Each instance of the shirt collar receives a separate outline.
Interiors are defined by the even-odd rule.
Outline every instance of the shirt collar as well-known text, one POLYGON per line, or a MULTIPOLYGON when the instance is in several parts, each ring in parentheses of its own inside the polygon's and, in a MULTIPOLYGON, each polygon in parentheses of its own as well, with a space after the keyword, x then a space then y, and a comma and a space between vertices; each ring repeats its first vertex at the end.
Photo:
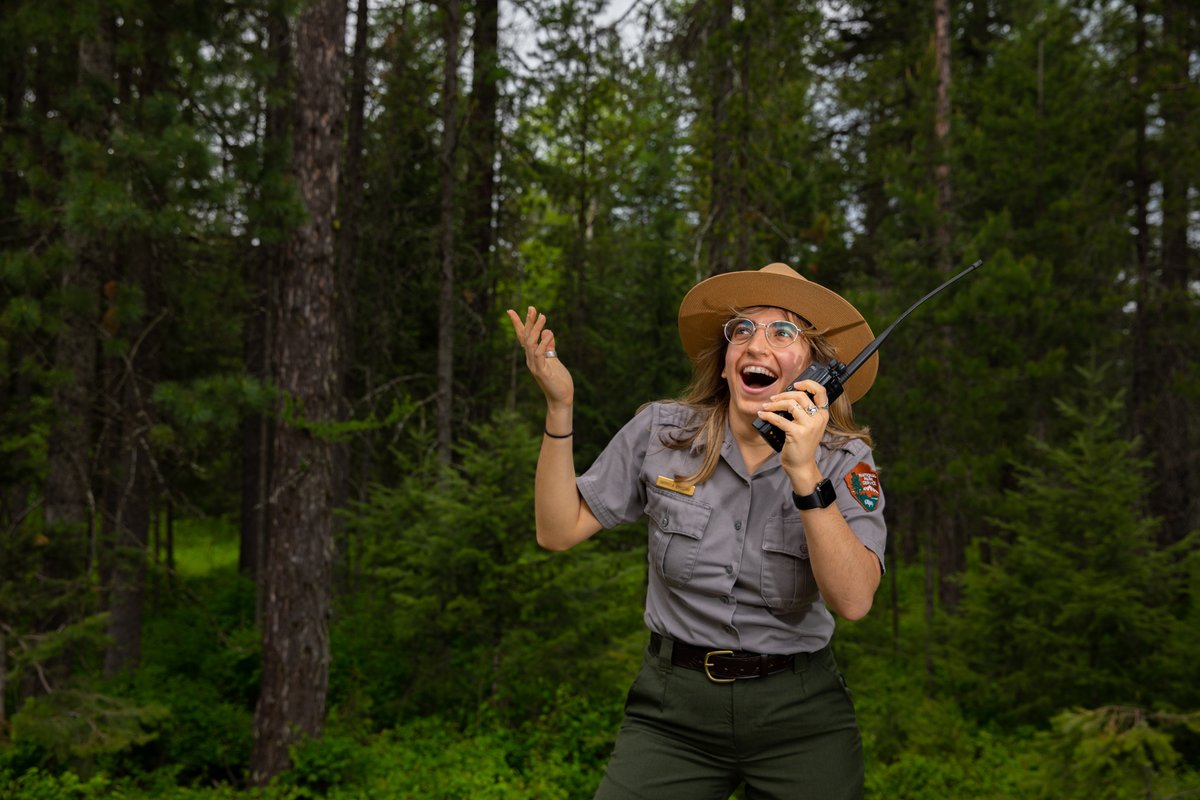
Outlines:
POLYGON ((779 454, 774 452, 770 455, 757 472, 751 475, 747 469, 731 429, 728 415, 726 419, 724 438, 721 450, 721 456, 736 474, 744 480, 749 481, 755 476, 767 474, 776 469, 781 468, 781 462, 779 454))

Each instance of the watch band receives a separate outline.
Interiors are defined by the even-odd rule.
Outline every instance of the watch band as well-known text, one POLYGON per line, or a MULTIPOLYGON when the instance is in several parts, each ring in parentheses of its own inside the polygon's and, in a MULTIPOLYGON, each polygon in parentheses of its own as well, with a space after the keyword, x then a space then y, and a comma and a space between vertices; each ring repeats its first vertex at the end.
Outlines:
POLYGON ((815 489, 811 494, 804 496, 797 495, 793 491, 793 503, 799 510, 808 510, 824 508, 836 502, 836 492, 830 480, 826 477, 816 485, 815 489))

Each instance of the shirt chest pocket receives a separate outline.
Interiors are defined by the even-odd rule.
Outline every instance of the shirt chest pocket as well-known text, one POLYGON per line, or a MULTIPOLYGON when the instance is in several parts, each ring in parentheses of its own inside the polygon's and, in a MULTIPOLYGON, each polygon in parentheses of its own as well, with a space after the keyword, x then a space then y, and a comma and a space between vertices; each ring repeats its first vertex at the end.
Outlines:
POLYGON ((648 492, 645 510, 650 522, 649 550, 651 563, 656 572, 671 586, 681 586, 690 581, 699 553, 701 542, 712 512, 711 507, 676 494, 651 488, 648 492))
POLYGON ((818 598, 818 588, 812 571, 807 542, 800 517, 796 516, 782 515, 769 518, 764 533, 762 551, 761 593, 764 601, 771 610, 778 612, 793 612, 809 606, 818 598))

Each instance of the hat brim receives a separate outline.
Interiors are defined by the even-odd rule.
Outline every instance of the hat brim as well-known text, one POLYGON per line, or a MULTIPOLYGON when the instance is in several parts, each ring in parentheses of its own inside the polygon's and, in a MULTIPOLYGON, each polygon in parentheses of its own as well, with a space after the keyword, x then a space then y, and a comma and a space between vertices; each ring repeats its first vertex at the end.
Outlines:
MULTIPOLYGON (((781 308, 806 318, 835 347, 838 360, 848 363, 874 339, 871 328, 854 306, 834 292, 806 279, 785 264, 772 264, 762 269, 725 273, 706 279, 692 288, 681 303, 678 320, 681 341, 689 357, 694 361, 705 351, 724 340, 722 327, 729 318, 731 309, 765 306, 781 308)), ((845 384, 845 394, 852 403, 864 396, 875 379, 878 367, 878 353, 863 364, 845 384)))

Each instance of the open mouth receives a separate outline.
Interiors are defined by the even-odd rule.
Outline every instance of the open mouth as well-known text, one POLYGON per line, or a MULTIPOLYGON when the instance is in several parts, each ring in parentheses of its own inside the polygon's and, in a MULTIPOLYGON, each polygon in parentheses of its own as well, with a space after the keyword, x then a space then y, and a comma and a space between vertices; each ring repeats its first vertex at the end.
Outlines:
POLYGON ((750 365, 741 369, 739 373, 743 384, 747 389, 754 390, 759 390, 764 389, 772 385, 778 380, 778 376, 767 368, 759 365, 750 365))

